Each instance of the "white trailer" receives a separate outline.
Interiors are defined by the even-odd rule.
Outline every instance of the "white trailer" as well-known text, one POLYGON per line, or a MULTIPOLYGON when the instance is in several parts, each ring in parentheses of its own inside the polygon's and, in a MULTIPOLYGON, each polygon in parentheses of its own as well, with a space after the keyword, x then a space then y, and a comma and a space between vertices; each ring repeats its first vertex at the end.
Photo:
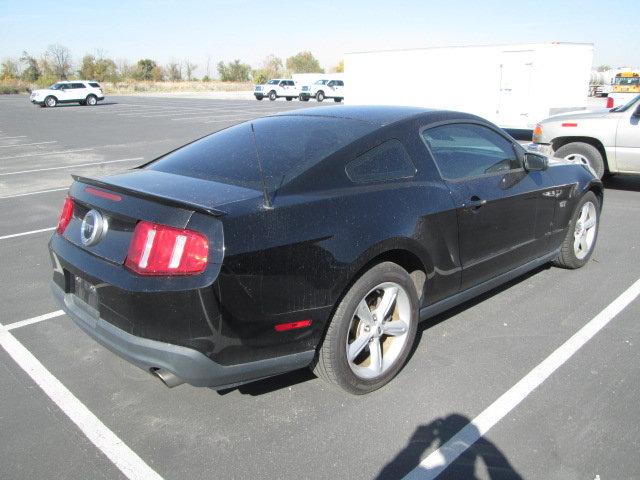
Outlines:
POLYGON ((345 102, 352 105, 402 105, 454 110, 468 112, 484 117, 505 128, 533 128, 538 121, 557 113, 586 108, 593 55, 593 44, 563 43, 554 42, 539 44, 504 45, 428 48, 350 53, 345 55, 345 102))

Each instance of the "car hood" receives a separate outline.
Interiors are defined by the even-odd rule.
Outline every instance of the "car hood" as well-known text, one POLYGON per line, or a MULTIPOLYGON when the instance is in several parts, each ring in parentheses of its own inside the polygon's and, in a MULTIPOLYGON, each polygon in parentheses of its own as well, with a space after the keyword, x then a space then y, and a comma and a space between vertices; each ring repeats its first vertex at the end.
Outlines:
POLYGON ((52 89, 36 89, 31 91, 33 92, 31 93, 40 94, 47 94, 55 91, 51 90, 52 89))
POLYGON ((610 113, 610 110, 606 108, 601 109, 581 110, 554 115, 543 121, 544 123, 567 120, 587 119, 600 118, 604 117, 610 113))

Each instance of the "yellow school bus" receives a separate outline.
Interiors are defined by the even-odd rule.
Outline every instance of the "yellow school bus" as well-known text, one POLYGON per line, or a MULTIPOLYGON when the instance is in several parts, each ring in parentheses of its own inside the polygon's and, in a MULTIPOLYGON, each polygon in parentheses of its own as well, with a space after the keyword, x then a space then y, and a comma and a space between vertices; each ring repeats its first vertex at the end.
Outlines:
POLYGON ((613 86, 613 92, 618 93, 640 93, 640 74, 635 72, 621 72, 615 75, 613 86))

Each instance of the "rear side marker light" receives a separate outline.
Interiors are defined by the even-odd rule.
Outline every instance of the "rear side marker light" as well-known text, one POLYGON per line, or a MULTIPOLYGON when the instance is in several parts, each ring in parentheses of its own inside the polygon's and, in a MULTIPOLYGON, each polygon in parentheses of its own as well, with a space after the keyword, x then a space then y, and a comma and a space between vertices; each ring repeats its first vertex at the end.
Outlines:
POLYGON ((63 234, 68 225, 72 219, 74 207, 74 203, 71 197, 66 197, 60 215, 56 229, 57 234, 63 234))
POLYGON ((282 332, 297 329, 309 327, 311 325, 312 321, 308 319, 303 320, 286 323, 280 324, 275 325, 274 327, 277 332, 282 332))
POLYGON ((208 238, 202 234, 191 230, 180 229, 144 221, 140 221, 135 228, 125 263, 126 267, 141 275, 159 276, 168 275, 187 275, 198 274, 205 270, 208 260, 208 238))
POLYGON ((91 187, 85 187, 84 191, 89 194, 99 197, 107 199, 118 202, 122 200, 121 196, 116 194, 101 190, 91 187))
POLYGON ((562 123, 561 126, 564 127, 576 127, 579 125, 576 123, 562 123))

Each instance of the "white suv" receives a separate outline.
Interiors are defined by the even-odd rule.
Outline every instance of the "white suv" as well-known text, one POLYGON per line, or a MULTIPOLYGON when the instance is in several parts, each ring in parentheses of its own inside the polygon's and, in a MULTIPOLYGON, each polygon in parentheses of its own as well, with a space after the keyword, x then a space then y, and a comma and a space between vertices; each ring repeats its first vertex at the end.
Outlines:
POLYGON ((317 102, 321 102, 326 98, 333 98, 335 102, 341 102, 344 97, 344 82, 340 80, 320 79, 310 86, 303 86, 300 93, 299 98, 302 101, 308 101, 310 97, 316 98, 317 102))
POLYGON ((269 100, 274 101, 280 97, 285 97, 287 101, 291 101, 293 98, 297 98, 299 94, 297 86, 293 80, 281 79, 273 79, 262 85, 256 85, 254 91, 254 95, 257 100, 261 100, 265 97, 269 97, 269 100))
POLYGON ((59 103, 78 103, 81 105, 88 105, 92 106, 97 104, 97 102, 105 98, 101 87, 96 81, 73 80, 75 81, 64 81, 58 82, 45 89, 33 90, 30 96, 30 101, 35 104, 45 107, 54 107, 59 103))

